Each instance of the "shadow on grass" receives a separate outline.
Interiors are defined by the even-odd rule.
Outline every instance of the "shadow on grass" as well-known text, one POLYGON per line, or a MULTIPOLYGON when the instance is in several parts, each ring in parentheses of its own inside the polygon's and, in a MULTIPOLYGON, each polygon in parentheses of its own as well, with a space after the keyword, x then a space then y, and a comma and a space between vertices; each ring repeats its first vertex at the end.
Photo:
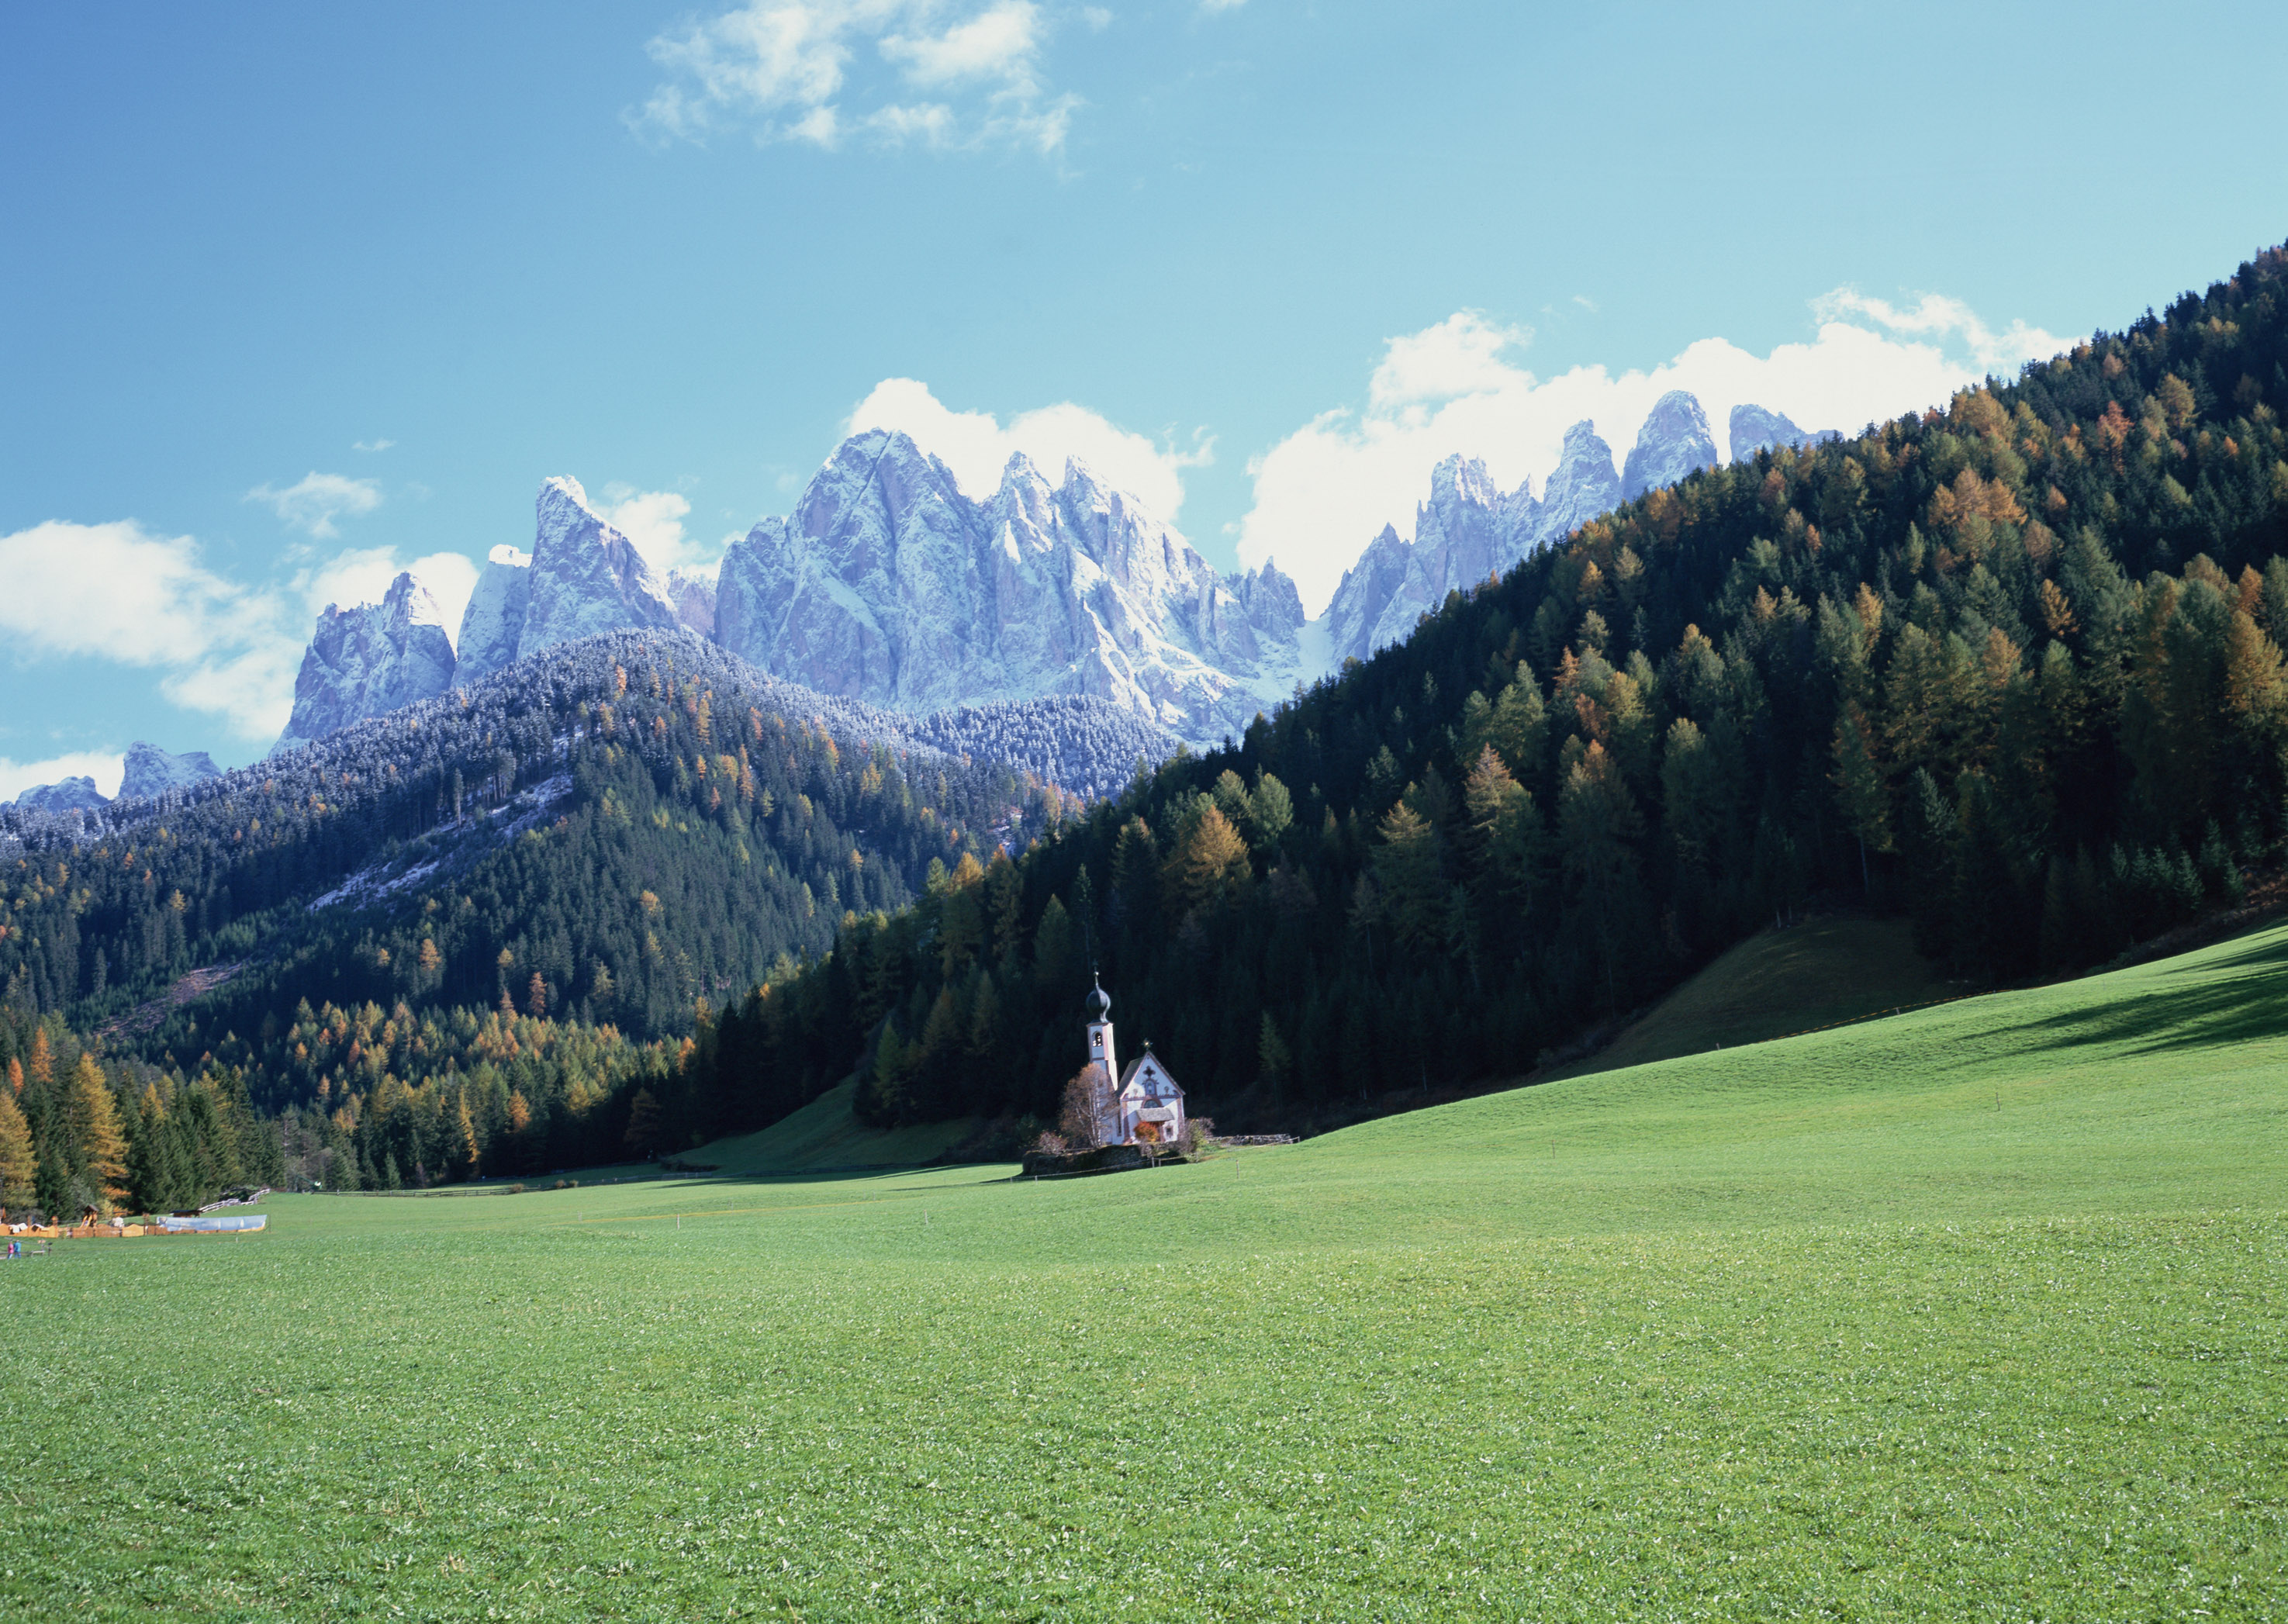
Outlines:
POLYGON ((2173 975, 2197 973, 2213 979, 2199 986, 2156 992, 2099 1008, 2073 1010, 2014 1028, 2054 1050, 2101 1045, 2147 1054, 2235 1045, 2288 1035, 2288 933, 2249 945, 2244 950, 2168 972, 2173 975))
POLYGON ((2182 963, 2167 971, 2173 975, 2209 974, 2228 970, 2288 969, 2288 932, 2269 925, 2243 939, 2238 950, 2225 955, 2203 957, 2194 962, 2182 963))

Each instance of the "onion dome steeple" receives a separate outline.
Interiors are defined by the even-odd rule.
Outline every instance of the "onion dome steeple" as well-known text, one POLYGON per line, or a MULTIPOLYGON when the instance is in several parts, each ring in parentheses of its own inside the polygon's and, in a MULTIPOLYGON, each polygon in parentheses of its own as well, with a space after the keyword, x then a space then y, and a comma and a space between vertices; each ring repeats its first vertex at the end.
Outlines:
POLYGON ((1101 1021, 1108 1018, 1110 999, 1103 991, 1092 973, 1092 986, 1091 993, 1084 997, 1084 1009, 1090 1020, 1101 1021))

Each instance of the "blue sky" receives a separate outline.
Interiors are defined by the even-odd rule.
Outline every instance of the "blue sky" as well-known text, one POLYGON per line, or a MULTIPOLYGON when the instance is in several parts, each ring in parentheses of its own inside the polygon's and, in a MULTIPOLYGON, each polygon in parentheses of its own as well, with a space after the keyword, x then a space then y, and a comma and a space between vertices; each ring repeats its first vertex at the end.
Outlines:
POLYGON ((1506 483, 1542 475, 1565 416, 1593 414, 1621 451, 1658 384, 1759 392, 1805 420, 1889 412, 2220 275, 2284 232, 2275 164, 2235 157, 2281 94, 2288 17, 2262 8, 1391 5, 1056 4, 1041 0, 764 0, 754 5, 444 6, 8 6, 0 26, 0 792, 115 759, 131 738, 247 761, 274 739, 312 612, 419 559, 447 598, 491 546, 530 543, 533 493, 549 474, 578 476, 663 562, 703 563, 759 516, 782 511, 855 417, 909 425, 971 483, 1011 448, 1085 454, 1158 503, 1219 566, 1275 555, 1315 598, 1386 519, 1405 530, 1437 455, 1485 455, 1506 483))

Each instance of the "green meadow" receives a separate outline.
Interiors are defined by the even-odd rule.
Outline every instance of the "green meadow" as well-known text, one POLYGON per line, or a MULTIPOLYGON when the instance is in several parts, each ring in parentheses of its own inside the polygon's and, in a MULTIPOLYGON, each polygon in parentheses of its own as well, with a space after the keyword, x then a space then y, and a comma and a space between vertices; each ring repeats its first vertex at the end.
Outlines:
POLYGON ((1118 1177, 1014 1184, 1001 1168, 616 1184, 513 1195, 277 1198, 260 1237, 74 1245, 0 1269, 17 1353, 0 1396, 0 1616, 41 1619, 1585 1619, 2279 1620, 2288 1602, 2288 929, 2116 974, 1486 1097, 1282 1147, 1118 1177))

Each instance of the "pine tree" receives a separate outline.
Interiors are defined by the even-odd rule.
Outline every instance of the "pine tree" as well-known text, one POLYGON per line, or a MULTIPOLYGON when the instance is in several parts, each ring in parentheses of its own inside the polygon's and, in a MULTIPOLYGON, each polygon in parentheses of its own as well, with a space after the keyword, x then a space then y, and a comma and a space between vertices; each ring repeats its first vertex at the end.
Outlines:
POLYGON ((1276 1096, 1291 1078, 1293 1071, 1292 1056, 1269 1010, 1261 1013, 1257 1047, 1259 1075, 1276 1096))
POLYGON ((79 1129, 79 1146, 89 1177, 94 1182, 103 1200, 115 1204, 129 1201, 127 1145, 120 1126, 113 1096, 92 1057, 83 1054, 75 1069, 73 1083, 73 1114, 79 1129))
POLYGON ((1212 907, 1235 892, 1251 875, 1247 846, 1219 806, 1209 805, 1171 860, 1166 879, 1171 911, 1179 918, 1212 907))
POLYGON ((1892 847, 1888 793, 1871 746, 1868 724, 1856 706, 1848 707, 1836 724, 1832 745, 1838 805, 1860 844, 1863 891, 1872 891, 1867 866, 1867 852, 1887 852, 1892 847))
POLYGON ((1482 745, 1464 786, 1464 802, 1472 864, 1477 873, 1481 919, 1507 918, 1525 902, 1532 881, 1539 828, 1531 795, 1514 780, 1498 751, 1490 743, 1482 745))
POLYGON ((1293 822, 1293 803, 1291 792, 1278 777, 1262 771, 1247 799, 1247 828, 1250 846, 1259 854, 1274 852, 1293 822))
POLYGON ((648 1157, 656 1148, 661 1129, 661 1113, 657 1098, 647 1086, 640 1088, 631 1102, 629 1116, 624 1139, 626 1148, 640 1157, 648 1157))
POLYGON ((13 1211, 33 1201, 37 1165, 28 1123, 12 1092, 0 1094, 0 1207, 13 1211))
POLYGON ((1394 804, 1377 827, 1381 844, 1373 852, 1374 870, 1380 882, 1380 911, 1397 941, 1409 950, 1427 952, 1443 946, 1443 905, 1446 899, 1437 832, 1403 797, 1394 804))
POLYGON ((476 1127, 465 1094, 457 1104, 455 1121, 455 1149, 458 1163, 464 1176, 473 1179, 480 1176, 481 1151, 476 1127))
POLYGON ((1638 865, 1633 842, 1642 833, 1643 818, 1616 766, 1601 745, 1592 742, 1569 770, 1559 805, 1560 837, 1566 870, 1576 882, 1579 905, 1589 917, 1604 970, 1609 1006, 1618 1007, 1617 976, 1625 926, 1641 911, 1638 865))

